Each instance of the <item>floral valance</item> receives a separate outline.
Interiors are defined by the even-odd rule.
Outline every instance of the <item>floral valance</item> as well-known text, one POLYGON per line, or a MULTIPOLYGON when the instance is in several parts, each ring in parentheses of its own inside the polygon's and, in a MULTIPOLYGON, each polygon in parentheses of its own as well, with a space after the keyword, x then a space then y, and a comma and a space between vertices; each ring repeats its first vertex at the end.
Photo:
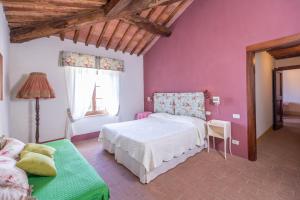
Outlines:
POLYGON ((116 59, 104 57, 90 55, 71 52, 62 51, 60 52, 59 61, 59 66, 69 66, 78 67, 93 68, 107 70, 120 71, 124 71, 124 62, 125 61, 116 59))

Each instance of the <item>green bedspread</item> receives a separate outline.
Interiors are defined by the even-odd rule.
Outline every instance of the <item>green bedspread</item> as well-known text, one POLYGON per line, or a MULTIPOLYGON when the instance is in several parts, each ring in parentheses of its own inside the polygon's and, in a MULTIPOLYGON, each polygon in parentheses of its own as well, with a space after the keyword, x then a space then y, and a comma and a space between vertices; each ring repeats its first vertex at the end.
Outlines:
POLYGON ((29 175, 29 181, 30 185, 33 185, 33 196, 38 198, 38 200, 109 200, 109 190, 105 182, 101 179, 97 173, 93 168, 82 156, 74 146, 69 140, 58 140, 60 141, 50 142, 45 144, 51 146, 57 150, 55 154, 55 162, 57 170, 57 177, 44 177, 29 175))

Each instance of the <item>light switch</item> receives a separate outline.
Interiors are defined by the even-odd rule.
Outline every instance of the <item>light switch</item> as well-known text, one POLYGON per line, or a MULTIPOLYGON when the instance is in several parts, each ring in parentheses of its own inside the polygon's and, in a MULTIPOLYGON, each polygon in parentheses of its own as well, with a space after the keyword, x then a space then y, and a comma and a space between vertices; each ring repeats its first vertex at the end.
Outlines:
POLYGON ((232 140, 232 144, 239 145, 239 141, 237 140, 232 140))
POLYGON ((240 114, 233 114, 233 118, 236 119, 240 119, 240 114))
POLYGON ((210 111, 206 111, 206 115, 209 116, 211 115, 211 112, 210 111))

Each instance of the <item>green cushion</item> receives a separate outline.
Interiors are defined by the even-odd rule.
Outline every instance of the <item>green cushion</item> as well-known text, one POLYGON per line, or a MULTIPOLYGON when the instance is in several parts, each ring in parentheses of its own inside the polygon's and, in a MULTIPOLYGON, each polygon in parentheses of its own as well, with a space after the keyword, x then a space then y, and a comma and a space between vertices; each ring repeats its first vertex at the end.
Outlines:
POLYGON ((68 140, 60 140, 58 141, 51 142, 44 144, 50 146, 56 149, 55 158, 55 163, 57 171, 57 176, 53 177, 43 177, 31 175, 29 177, 29 184, 33 186, 33 191, 32 195, 40 200, 109 200, 109 188, 103 180, 97 173, 93 167, 88 163, 78 151, 74 145, 68 140))
POLYGON ((23 151, 21 154, 21 160, 17 162, 16 166, 31 174, 42 176, 56 176, 56 170, 54 162, 55 161, 51 158, 42 154, 27 151, 23 151))
POLYGON ((53 157, 56 150, 55 148, 51 147, 46 145, 33 143, 29 143, 28 145, 27 143, 24 149, 24 150, 28 151, 42 154, 48 156, 52 158, 53 157))

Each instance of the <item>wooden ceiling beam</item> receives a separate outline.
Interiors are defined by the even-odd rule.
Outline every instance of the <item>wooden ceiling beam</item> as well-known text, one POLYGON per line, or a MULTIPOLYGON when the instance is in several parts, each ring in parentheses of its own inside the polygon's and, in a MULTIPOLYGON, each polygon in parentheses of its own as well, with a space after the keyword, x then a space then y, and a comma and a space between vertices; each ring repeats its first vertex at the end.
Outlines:
MULTIPOLYGON (((142 29, 138 27, 138 28, 129 41, 123 50, 123 54, 126 50, 127 52, 127 50, 132 42, 133 42, 134 39, 138 34, 141 30, 142 29)), ((145 18, 147 19, 148 18, 152 15, 155 10, 156 9, 151 9, 148 13, 145 18)))
POLYGON ((85 45, 88 46, 89 43, 91 38, 92 33, 94 29, 94 26, 92 25, 89 30, 88 34, 85 41, 85 45))
POLYGON ((65 35, 65 33, 63 32, 59 34, 61 41, 64 41, 65 35))
POLYGON ((106 16, 111 16, 109 17, 115 16, 119 14, 126 9, 129 4, 132 3, 133 0, 110 0, 105 6, 104 8, 106 16))
POLYGON ((140 28, 145 30, 151 33, 161 35, 167 37, 168 37, 172 34, 171 33, 170 29, 166 27, 155 23, 150 21, 149 20, 138 15, 132 15, 125 18, 122 18, 122 20, 128 23, 135 25, 140 28))
POLYGON ((45 12, 41 10, 37 11, 5 11, 6 16, 17 17, 15 16, 26 17, 47 17, 51 18, 56 17, 56 18, 66 16, 68 16, 76 13, 77 12, 69 13, 65 12, 57 13, 60 11, 51 11, 45 12))
MULTIPOLYGON (((147 33, 148 32, 144 32, 143 36, 141 38, 134 48, 133 49, 130 54, 132 55, 136 50, 139 46, 142 41, 145 37, 147 33)), ((156 22, 158 21, 168 8, 168 6, 165 6, 165 7, 156 18, 155 21, 156 22)), ((153 13, 149 14, 149 17, 151 17, 151 14, 153 13)), ((154 11, 153 9, 152 11, 154 11)))
POLYGON ((119 20, 110 38, 106 46, 106 50, 108 50, 115 35, 119 29, 121 21, 122 20, 119 20))
POLYGON ((96 23, 103 22, 118 18, 123 18, 127 16, 135 23, 145 28, 150 31, 156 28, 160 29, 155 33, 163 33, 163 35, 170 35, 170 31, 158 25, 149 23, 148 21, 140 17, 134 16, 134 14, 139 13, 144 10, 160 5, 176 2, 180 0, 135 0, 128 5, 126 9, 117 15, 112 17, 106 16, 105 12, 103 8, 96 9, 93 11, 81 12, 75 15, 63 17, 45 22, 36 24, 29 27, 24 27, 16 29, 12 29, 10 34, 11 36, 11 42, 19 43, 42 37, 59 33, 63 31, 65 32, 71 30, 78 29, 82 26, 87 25, 92 25, 96 23))
POLYGON ((47 3, 39 3, 39 4, 31 2, 21 2, 23 3, 18 2, 8 1, 3 4, 5 12, 6 11, 36 11, 53 12, 57 12, 61 11, 66 12, 76 12, 88 9, 88 8, 77 7, 65 6, 59 6, 47 3))
POLYGON ((73 38, 73 42, 76 44, 78 40, 80 32, 80 30, 75 30, 74 37, 73 38))
MULTIPOLYGON (((164 23, 163 25, 167 25, 177 13, 180 10, 186 5, 184 4, 188 1, 182 1, 172 12, 164 23)), ((137 55, 140 56, 152 42, 155 38, 156 36, 154 33, 147 42, 145 44, 138 53, 137 55)))
POLYGON ((109 22, 105 22, 105 23, 101 32, 98 39, 96 44, 96 48, 99 48, 102 42, 103 37, 106 31, 109 24, 109 22))
MULTIPOLYGON (((103 6, 107 3, 107 0, 26 0, 26 3, 31 3, 43 5, 44 4, 50 4, 56 6, 74 7, 85 8, 93 8, 103 6)), ((8 3, 24 3, 24 0, 1 0, 1 1, 3 4, 8 3)))
POLYGON ((113 50, 118 51, 125 37, 129 31, 132 26, 132 25, 129 24, 127 28, 119 41, 115 49, 113 50))
POLYGON ((81 26, 88 25, 92 25, 99 22, 104 21, 108 21, 108 20, 105 16, 103 9, 98 9, 93 11, 85 12, 79 14, 66 17, 61 17, 60 19, 56 19, 48 22, 42 23, 40 23, 27 27, 20 28, 16 30, 12 29, 10 33, 11 37, 11 42, 16 42, 16 43, 28 41, 34 39, 43 37, 47 35, 51 35, 55 34, 59 32, 73 30, 77 28, 78 30, 81 26))
POLYGON ((133 35, 125 47, 122 52, 125 53, 134 39, 139 32, 141 30, 138 28, 134 33, 133 35))

